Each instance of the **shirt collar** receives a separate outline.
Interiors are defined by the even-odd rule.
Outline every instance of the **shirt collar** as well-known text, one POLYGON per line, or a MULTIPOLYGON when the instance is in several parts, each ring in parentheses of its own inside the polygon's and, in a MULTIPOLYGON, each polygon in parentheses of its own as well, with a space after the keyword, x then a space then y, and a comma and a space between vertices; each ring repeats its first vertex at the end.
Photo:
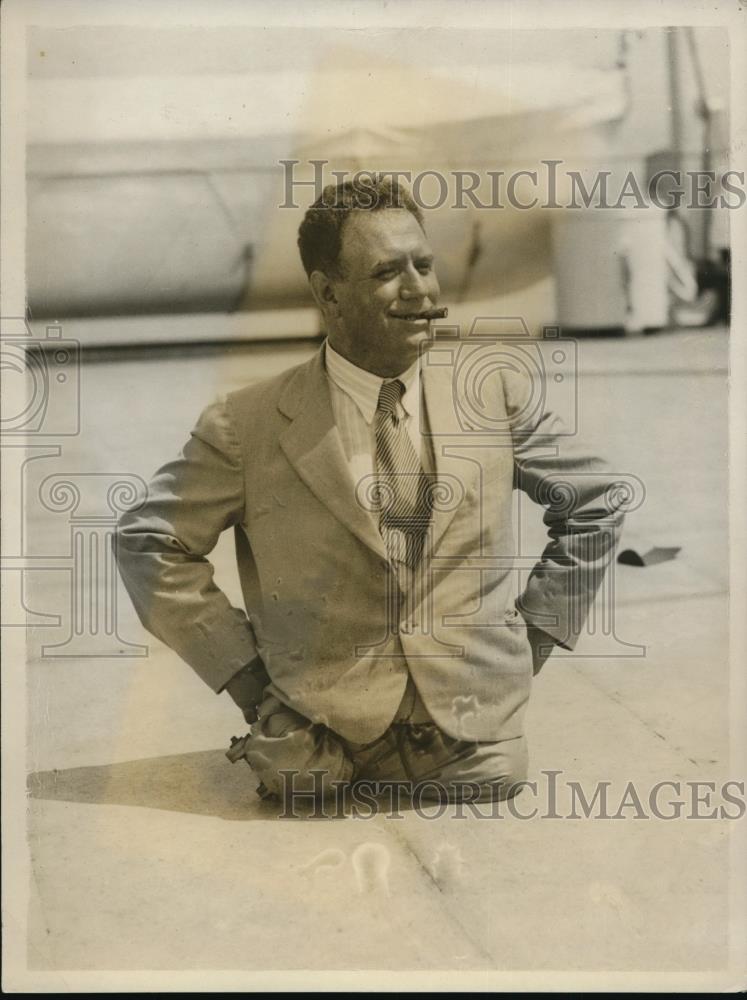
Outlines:
MULTIPOLYGON (((327 340, 325 346, 325 364, 329 378, 354 401, 369 426, 373 421, 377 406, 382 383, 386 380, 353 364, 333 349, 327 340)), ((401 399, 401 404, 407 414, 411 416, 416 415, 419 399, 419 358, 408 369, 397 377, 406 387, 401 399)))

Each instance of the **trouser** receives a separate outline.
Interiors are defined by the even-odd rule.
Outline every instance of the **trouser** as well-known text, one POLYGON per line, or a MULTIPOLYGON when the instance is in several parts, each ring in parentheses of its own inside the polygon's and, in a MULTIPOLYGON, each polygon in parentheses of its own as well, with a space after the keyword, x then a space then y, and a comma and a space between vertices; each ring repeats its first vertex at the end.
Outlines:
POLYGON ((362 781, 384 784, 405 783, 423 799, 446 801, 479 801, 509 798, 519 790, 527 775, 527 750, 524 736, 497 742, 473 742, 451 738, 434 723, 395 722, 378 738, 369 744, 356 744, 346 740, 323 725, 314 723, 282 703, 273 695, 267 693, 258 708, 259 718, 248 735, 227 753, 231 760, 245 758, 259 781, 258 793, 263 797, 274 797, 284 800, 296 793, 324 798, 333 795, 340 786, 362 781))

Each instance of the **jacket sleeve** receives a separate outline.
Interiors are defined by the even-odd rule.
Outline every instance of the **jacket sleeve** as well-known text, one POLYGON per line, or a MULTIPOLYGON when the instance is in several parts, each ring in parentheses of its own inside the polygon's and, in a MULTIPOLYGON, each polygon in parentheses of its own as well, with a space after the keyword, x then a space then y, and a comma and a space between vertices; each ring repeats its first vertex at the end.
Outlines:
POLYGON ((543 630, 564 648, 574 649, 598 589, 613 559, 622 528, 625 491, 616 489, 616 478, 604 460, 586 451, 566 433, 565 426, 559 415, 532 404, 530 381, 509 369, 503 372, 504 389, 513 442, 514 460, 514 485, 545 508, 544 521, 550 538, 516 605, 527 622, 543 630))
POLYGON ((215 546, 222 531, 243 519, 244 483, 240 449, 226 401, 221 399, 204 409, 186 445, 175 459, 159 469, 149 484, 144 502, 121 515, 114 539, 114 551, 119 570, 139 617, 146 629, 177 652, 216 693, 239 671, 256 656, 256 645, 250 623, 244 612, 233 607, 214 581, 214 568, 206 557, 215 546))

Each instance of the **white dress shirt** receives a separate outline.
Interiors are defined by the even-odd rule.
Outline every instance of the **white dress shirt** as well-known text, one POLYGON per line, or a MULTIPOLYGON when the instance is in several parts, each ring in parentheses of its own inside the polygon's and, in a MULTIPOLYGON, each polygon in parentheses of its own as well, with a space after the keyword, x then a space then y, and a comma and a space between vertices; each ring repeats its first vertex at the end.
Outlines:
MULTIPOLYGON (((356 484, 375 474, 377 448, 374 421, 381 385, 386 380, 354 365, 333 349, 327 340, 325 346, 325 361, 334 416, 353 480, 356 484)), ((397 376, 406 388, 397 407, 397 419, 403 421, 424 470, 431 473, 435 468, 428 430, 426 407, 423 400, 420 361, 418 358, 406 371, 397 376)), ((410 676, 396 720, 416 722, 432 721, 420 698, 410 676)), ((400 587, 405 597, 405 609, 408 614, 409 598, 412 593, 413 572, 403 561, 394 565, 400 587)))
MULTIPOLYGON (((325 347, 325 363, 329 380, 333 411, 351 473, 356 483, 375 472, 376 441, 374 419, 382 383, 387 380, 354 365, 333 349, 327 340, 325 347)), ((432 456, 427 431, 427 417, 423 403, 419 358, 407 370, 397 377, 406 387, 397 408, 397 419, 403 421, 425 472, 433 472, 432 456)))

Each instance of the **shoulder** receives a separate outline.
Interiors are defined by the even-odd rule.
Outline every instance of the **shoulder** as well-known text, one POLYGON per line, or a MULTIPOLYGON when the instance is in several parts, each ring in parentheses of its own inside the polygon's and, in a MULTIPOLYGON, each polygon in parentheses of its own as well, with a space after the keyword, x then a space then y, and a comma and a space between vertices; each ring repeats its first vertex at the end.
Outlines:
POLYGON ((223 398, 227 407, 233 412, 237 414, 262 406, 266 406, 272 403, 277 404, 285 393, 287 387, 293 385, 308 367, 310 362, 306 361, 288 368, 276 375, 255 380, 239 389, 226 394, 223 398))
POLYGON ((226 407, 236 419, 240 420, 248 415, 253 415, 260 411, 267 416, 278 407, 282 412, 294 410, 294 403, 303 397, 310 379, 314 371, 322 366, 322 353, 320 348, 308 359, 273 376, 256 380, 245 386, 228 394, 224 398, 226 407))
POLYGON ((314 387, 314 378, 322 366, 321 351, 316 351, 309 359, 270 377, 258 379, 221 397, 208 408, 214 418, 231 427, 235 439, 241 441, 256 440, 280 432, 289 419, 295 416, 307 392, 314 387))

